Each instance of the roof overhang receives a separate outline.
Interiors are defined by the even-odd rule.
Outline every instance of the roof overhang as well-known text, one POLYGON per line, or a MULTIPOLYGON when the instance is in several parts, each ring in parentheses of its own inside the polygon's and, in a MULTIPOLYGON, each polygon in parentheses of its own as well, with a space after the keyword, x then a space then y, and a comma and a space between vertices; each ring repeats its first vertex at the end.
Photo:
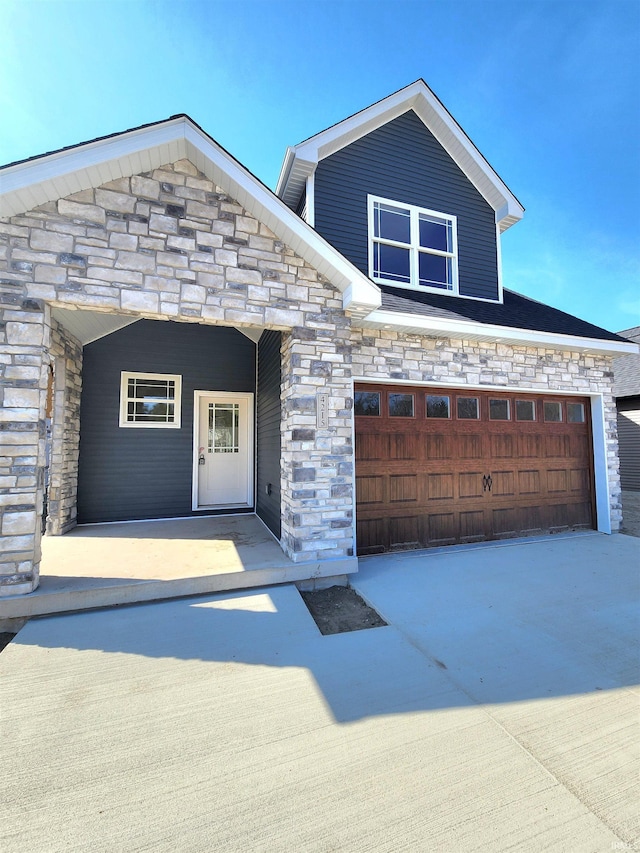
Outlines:
POLYGON ((96 187, 113 180, 146 172, 181 159, 187 159, 257 219, 268 227, 292 250, 343 293, 343 307, 354 317, 363 316, 380 305, 380 291, 371 281, 290 209, 268 188, 186 116, 178 116, 164 121, 7 166, 0 170, 0 215, 8 217, 17 215, 80 191, 96 187))
POLYGON ((312 174, 320 161, 412 109, 494 210, 501 232, 523 218, 524 208, 423 80, 419 80, 347 119, 295 146, 287 149, 275 193, 290 206, 295 207, 302 193, 307 177, 312 174))
POLYGON ((357 325, 362 328, 391 330, 402 333, 441 338, 452 338, 472 341, 536 347, 613 356, 632 354, 640 352, 640 347, 636 344, 629 342, 589 338, 467 321, 436 317, 431 317, 385 310, 375 310, 366 317, 358 321, 357 325))

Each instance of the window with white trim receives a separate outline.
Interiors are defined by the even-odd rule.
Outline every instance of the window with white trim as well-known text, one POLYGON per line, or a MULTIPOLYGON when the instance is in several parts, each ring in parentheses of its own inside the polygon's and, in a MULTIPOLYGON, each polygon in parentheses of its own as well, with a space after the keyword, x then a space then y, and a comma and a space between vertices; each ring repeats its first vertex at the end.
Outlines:
POLYGON ((458 294, 457 245, 457 220, 454 216, 369 195, 368 200, 369 234, 369 264, 370 276, 374 281, 408 288, 458 294))
POLYGON ((181 375, 130 372, 122 371, 121 376, 120 415, 119 427, 150 428, 180 428, 181 400, 181 375))

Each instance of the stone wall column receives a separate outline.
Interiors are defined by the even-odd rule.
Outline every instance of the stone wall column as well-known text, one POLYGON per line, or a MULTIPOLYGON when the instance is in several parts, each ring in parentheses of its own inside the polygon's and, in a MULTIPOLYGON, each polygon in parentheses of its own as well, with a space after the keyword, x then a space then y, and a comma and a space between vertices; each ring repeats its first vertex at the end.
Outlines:
POLYGON ((354 489, 354 461, 353 457, 350 346, 341 342, 340 329, 316 329, 304 327, 283 335, 282 352, 282 527, 281 546, 294 562, 351 558, 354 553, 353 501, 354 489), (328 395, 328 422, 326 427, 319 427, 317 420, 317 399, 322 392, 328 395))
POLYGON ((54 535, 64 534, 77 525, 77 495, 80 427, 80 403, 82 376, 82 345, 66 330, 54 320, 51 333, 51 354, 54 372, 54 385, 47 516, 47 533, 54 535))
POLYGON ((2 381, 0 389, 0 597, 31 592, 38 587, 41 539, 45 454, 45 412, 49 365, 48 343, 49 339, 48 308, 39 300, 15 297, 6 299, 0 309, 0 372, 2 381))

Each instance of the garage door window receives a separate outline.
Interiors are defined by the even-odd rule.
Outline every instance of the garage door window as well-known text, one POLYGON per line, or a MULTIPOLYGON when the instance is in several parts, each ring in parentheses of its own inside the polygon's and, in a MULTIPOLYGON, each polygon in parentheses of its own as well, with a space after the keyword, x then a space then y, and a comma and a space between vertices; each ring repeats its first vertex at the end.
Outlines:
POLYGON ((389 393, 389 415, 392 417, 414 417, 414 394, 399 394, 389 393))
POLYGON ((585 419, 585 411, 583 403, 567 403, 567 421, 570 423, 584 423, 585 419))
POLYGON ((450 399, 448 396, 430 395, 426 395, 426 418, 439 418, 446 419, 450 418, 450 399))
POLYGON ((457 415, 458 419, 479 419, 479 400, 475 397, 457 397, 457 415))
POLYGON ((552 422, 550 423, 562 422, 562 407, 560 402, 554 401, 544 401, 544 418, 545 422, 552 422))
POLYGON ((508 399, 489 399, 489 416, 491 420, 502 420, 506 421, 510 420, 510 404, 508 399))
POLYGON ((516 400, 516 420, 521 421, 535 421, 535 404, 533 400, 516 400))
POLYGON ((356 415, 363 416, 380 416, 380 394, 377 392, 356 392, 354 398, 354 410, 356 415))

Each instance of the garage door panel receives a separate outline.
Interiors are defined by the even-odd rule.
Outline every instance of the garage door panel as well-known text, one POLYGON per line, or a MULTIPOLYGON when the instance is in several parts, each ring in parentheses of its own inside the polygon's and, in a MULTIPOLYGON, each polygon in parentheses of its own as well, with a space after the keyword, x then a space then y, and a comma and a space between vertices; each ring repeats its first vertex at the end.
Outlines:
POLYGON ((592 527, 594 517, 589 398, 557 398, 545 409, 543 397, 527 394, 529 405, 516 406, 520 395, 501 392, 461 391, 457 389, 429 389, 429 394, 449 397, 448 417, 441 417, 442 409, 429 416, 422 390, 414 389, 414 417, 390 417, 388 401, 392 393, 407 395, 407 389, 391 386, 359 386, 380 393, 379 415, 356 415, 356 490, 358 553, 366 553, 469 542, 592 527), (457 397, 478 397, 480 418, 458 417, 458 412, 469 414, 465 407, 458 408, 457 397), (575 412, 578 401, 584 414, 579 423, 567 422, 567 415, 575 412), (489 405, 489 400, 509 399, 510 406, 489 405), (545 415, 556 418, 553 422, 543 420, 545 415))
POLYGON ((379 504, 383 502, 384 498, 384 478, 380 475, 364 476, 356 477, 356 500, 359 505, 366 505, 379 504))
POLYGON ((567 504, 567 520, 570 527, 574 528, 587 529, 591 529, 591 508, 589 502, 583 501, 572 503, 567 504))
POLYGON ((424 545, 437 546, 453 544, 458 540, 458 532, 456 520, 456 513, 452 512, 445 513, 430 513, 427 517, 424 545))
POLYGON ((418 452, 419 438, 417 434, 412 434, 400 433, 398 434, 393 434, 389 436, 389 458, 393 460, 406 460, 418 458, 418 452))
POLYGON ((483 491, 483 474, 481 470, 474 472, 467 472, 458 474, 458 497, 461 499, 482 497, 483 491))
POLYGON ((566 469, 561 469, 549 469, 547 473, 547 491, 554 494, 560 492, 566 492, 568 489, 568 477, 566 469))
POLYGON ((585 493, 589 491, 589 471, 585 467, 580 469, 574 469, 570 471, 570 488, 571 492, 578 492, 585 493))
POLYGON ((498 471, 492 470, 491 475, 493 483, 491 488, 494 495, 499 496, 515 496, 515 486, 516 478, 514 470, 506 470, 498 471))
POLYGON ((415 548, 420 547, 421 543, 419 534, 421 517, 417 514, 412 516, 398 517, 393 517, 389 519, 389 539, 391 548, 415 548))
POLYGON ((436 474, 429 474, 426 479, 427 487, 427 500, 431 501, 440 500, 451 500, 454 496, 454 479, 452 474, 448 473, 440 473, 436 474))
POLYGON ((514 438, 512 435, 498 434, 493 434, 490 438, 491 454, 492 458, 496 459, 507 458, 513 458, 514 454, 514 438))
POLYGON ((499 537, 510 536, 516 536, 522 528, 520 510, 512 507, 507 507, 498 509, 492 509, 492 527, 494 535, 499 537))
POLYGON ((389 436, 385 434, 376 434, 367 433, 358 435, 358 440, 356 446, 356 460, 360 460, 364 461, 371 460, 385 460, 389 458, 389 436))
POLYGON ((565 434, 548 434, 544 436, 545 458, 565 458, 571 456, 571 450, 570 437, 565 434))
POLYGON ((463 459, 476 459, 483 458, 483 438, 482 434, 463 434, 459 435, 459 440, 457 446, 458 456, 463 459))
POLYGON ((527 496, 536 495, 540 493, 540 474, 539 470, 531 469, 526 469, 518 471, 518 490, 520 495, 527 496))
POLYGON ((461 511, 459 514, 459 538, 461 542, 466 543, 481 541, 486 538, 486 523, 484 509, 476 510, 461 511))
POLYGON ((389 475, 389 503, 416 503, 418 498, 418 478, 417 474, 404 474, 400 475, 389 475))
POLYGON ((543 454, 543 445, 542 436, 537 434, 524 433, 517 436, 517 456, 523 458, 540 458, 543 454))
POLYGON ((382 553, 389 550, 388 527, 388 522, 386 518, 382 517, 377 518, 359 519, 356 526, 356 531, 358 546, 358 552, 363 555, 368 554, 382 553))
POLYGON ((425 450, 426 458, 430 460, 442 460, 452 458, 453 454, 453 440, 451 436, 446 436, 442 434, 431 434, 425 436, 424 446, 425 450))

